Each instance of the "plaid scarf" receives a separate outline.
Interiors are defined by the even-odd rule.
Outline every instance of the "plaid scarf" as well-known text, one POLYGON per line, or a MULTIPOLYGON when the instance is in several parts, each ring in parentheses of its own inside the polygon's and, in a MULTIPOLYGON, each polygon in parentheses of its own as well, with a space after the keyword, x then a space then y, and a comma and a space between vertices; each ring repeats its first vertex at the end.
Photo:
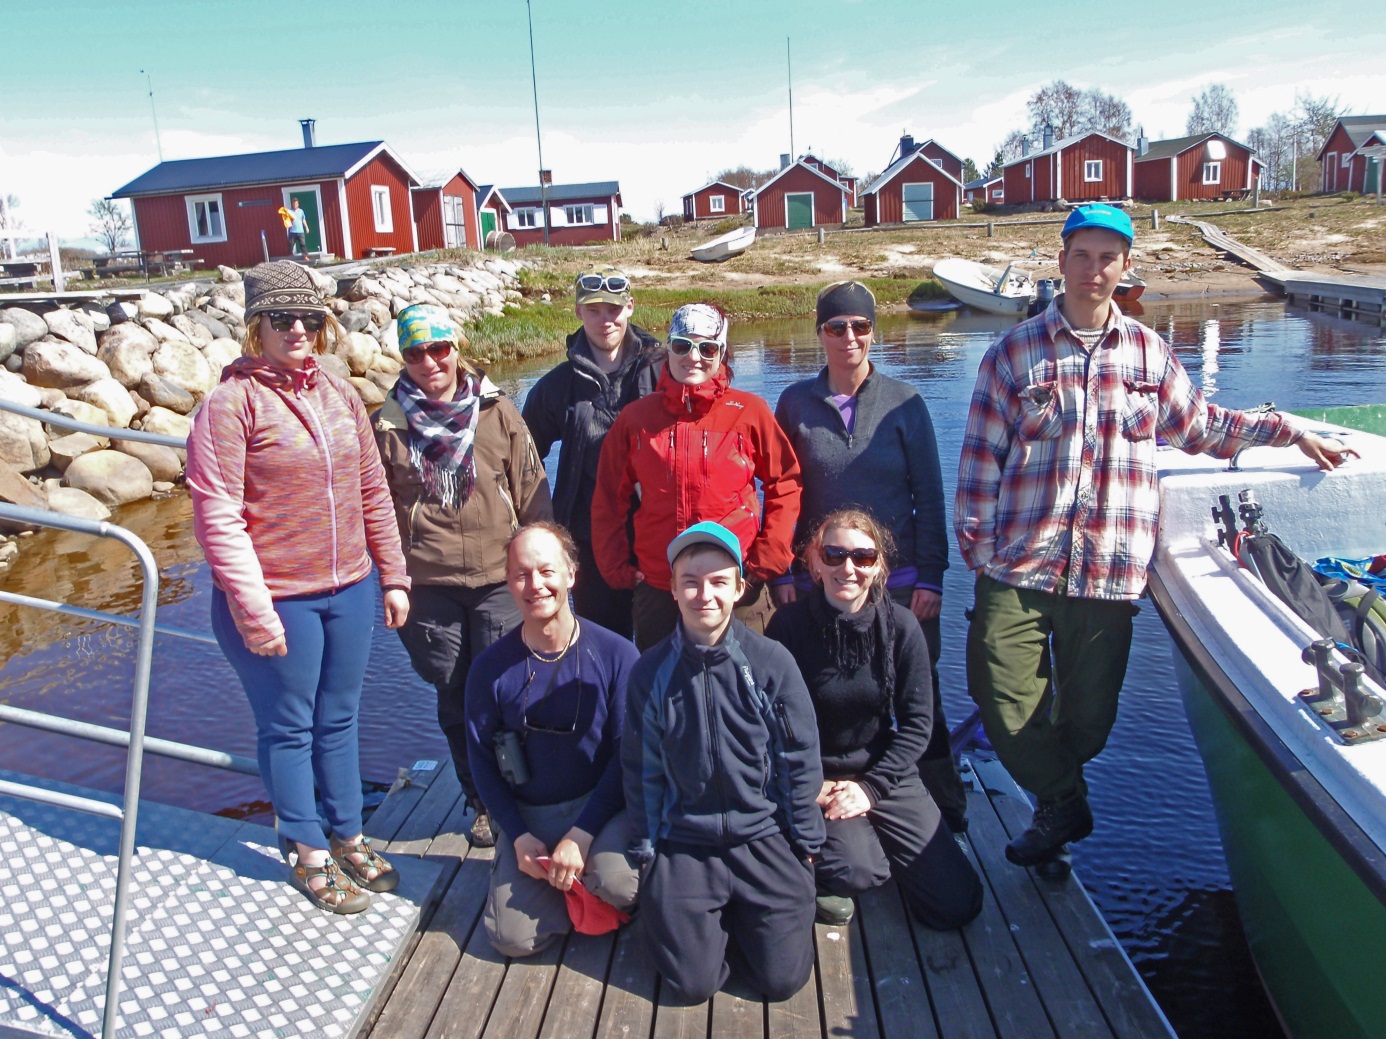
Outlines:
POLYGON ((405 371, 401 371, 393 393, 404 412, 408 423, 411 464, 419 471, 426 489, 447 507, 460 507, 467 501, 475 486, 476 474, 473 450, 480 409, 478 377, 459 370, 458 388, 452 401, 428 399, 405 371))

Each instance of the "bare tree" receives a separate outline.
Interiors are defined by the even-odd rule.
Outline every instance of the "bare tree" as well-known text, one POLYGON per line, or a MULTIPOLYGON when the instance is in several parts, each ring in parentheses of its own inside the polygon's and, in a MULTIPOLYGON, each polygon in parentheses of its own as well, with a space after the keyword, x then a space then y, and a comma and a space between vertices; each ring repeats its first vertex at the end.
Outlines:
POLYGON ((1132 115, 1129 105, 1119 98, 1093 88, 1082 93, 1078 132, 1097 131, 1122 140, 1130 139, 1132 135, 1132 115))
MULTIPOLYGON (((12 194, 0 194, 0 231, 17 231, 23 229, 23 221, 14 213, 21 203, 17 195, 12 194)), ((12 238, 0 239, 0 255, 13 259, 16 254, 16 241, 12 238)))
POLYGON ((128 236, 132 226, 129 214, 125 207, 113 199, 93 199, 87 214, 92 218, 91 231, 106 245, 108 252, 114 253, 128 241, 128 236))
POLYGON ((1186 123, 1186 134, 1219 133, 1229 137, 1236 136, 1239 116, 1238 104, 1232 92, 1225 84, 1215 82, 1192 99, 1192 108, 1186 123))
POLYGON ((775 176, 778 170, 758 171, 743 165, 738 167, 726 169, 718 173, 714 178, 736 187, 743 189, 759 187, 775 176))
POLYGON ((1022 142, 1029 136, 1025 131, 1015 130, 1009 133, 997 147, 996 158, 992 164, 999 170, 999 166, 1020 157, 1022 149, 1022 142))
POLYGON ((1038 89, 1027 103, 1032 130, 1041 134, 1046 127, 1052 127, 1057 140, 1072 135, 1079 127, 1083 92, 1062 80, 1057 80, 1038 89))
POLYGON ((848 177, 854 176, 854 170, 852 165, 848 161, 837 159, 823 159, 823 161, 841 176, 848 177))
POLYGON ((1307 93, 1302 95, 1297 93, 1295 107, 1291 116, 1300 135, 1301 149, 1313 155, 1322 147, 1331 133, 1337 121, 1346 112, 1338 96, 1317 98, 1307 93))

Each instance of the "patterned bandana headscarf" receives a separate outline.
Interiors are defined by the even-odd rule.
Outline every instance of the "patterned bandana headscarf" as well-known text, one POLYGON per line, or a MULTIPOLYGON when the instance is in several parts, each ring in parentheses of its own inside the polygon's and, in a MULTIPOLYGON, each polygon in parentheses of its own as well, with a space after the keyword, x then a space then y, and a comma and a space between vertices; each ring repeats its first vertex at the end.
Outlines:
MULTIPOLYGON (((429 493, 437 497, 445 507, 459 508, 466 503, 475 486, 476 475, 473 449, 480 408, 479 398, 480 380, 459 365, 457 390, 451 402, 429 399, 409 375, 407 369, 401 371, 393 393, 405 414, 409 429, 410 462, 419 472, 429 493)), ((458 342, 458 330, 444 309, 432 304, 416 304, 401 311, 396 320, 400 350, 433 342, 458 342)))
POLYGON ((717 308, 709 304, 697 303, 683 306, 676 310, 671 319, 668 337, 700 337, 714 340, 725 347, 727 343, 728 321, 725 315, 717 308))

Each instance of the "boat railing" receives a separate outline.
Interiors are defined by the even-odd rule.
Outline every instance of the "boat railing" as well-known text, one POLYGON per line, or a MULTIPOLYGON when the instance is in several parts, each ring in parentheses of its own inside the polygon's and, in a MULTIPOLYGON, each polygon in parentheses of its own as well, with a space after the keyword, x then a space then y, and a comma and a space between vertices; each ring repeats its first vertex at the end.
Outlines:
MULTIPOLYGON (((41 527, 112 539, 131 549, 143 573, 139 618, 102 611, 0 589, 0 601, 138 629, 134 684, 128 731, 0 703, 0 721, 127 748, 122 804, 118 806, 106 801, 26 783, 0 780, 0 794, 116 820, 121 824, 102 1030, 103 1038, 116 1034, 121 964, 124 948, 144 752, 257 776, 259 768, 255 760, 210 749, 146 736, 149 685, 155 633, 215 644, 212 635, 156 623, 159 588, 158 568, 150 549, 135 533, 112 523, 0 502, 0 521, 26 528, 41 527)), ((183 437, 99 426, 0 398, 0 409, 44 422, 112 439, 132 440, 178 448, 186 447, 183 437)))

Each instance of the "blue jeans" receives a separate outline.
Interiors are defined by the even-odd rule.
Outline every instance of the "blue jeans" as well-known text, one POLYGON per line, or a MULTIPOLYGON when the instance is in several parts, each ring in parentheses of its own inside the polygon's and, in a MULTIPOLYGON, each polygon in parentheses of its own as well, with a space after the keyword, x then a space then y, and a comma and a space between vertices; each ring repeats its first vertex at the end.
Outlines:
POLYGON ((331 833, 346 840, 362 832, 362 801, 358 741, 358 711, 361 689, 370 651, 375 596, 368 578, 334 592, 276 599, 273 605, 286 631, 287 656, 259 656, 247 649, 230 613, 225 592, 214 588, 211 616, 213 632, 223 652, 241 680, 257 723, 258 759, 262 778, 277 815, 280 836, 313 848, 329 847, 315 803, 315 779, 331 833))

